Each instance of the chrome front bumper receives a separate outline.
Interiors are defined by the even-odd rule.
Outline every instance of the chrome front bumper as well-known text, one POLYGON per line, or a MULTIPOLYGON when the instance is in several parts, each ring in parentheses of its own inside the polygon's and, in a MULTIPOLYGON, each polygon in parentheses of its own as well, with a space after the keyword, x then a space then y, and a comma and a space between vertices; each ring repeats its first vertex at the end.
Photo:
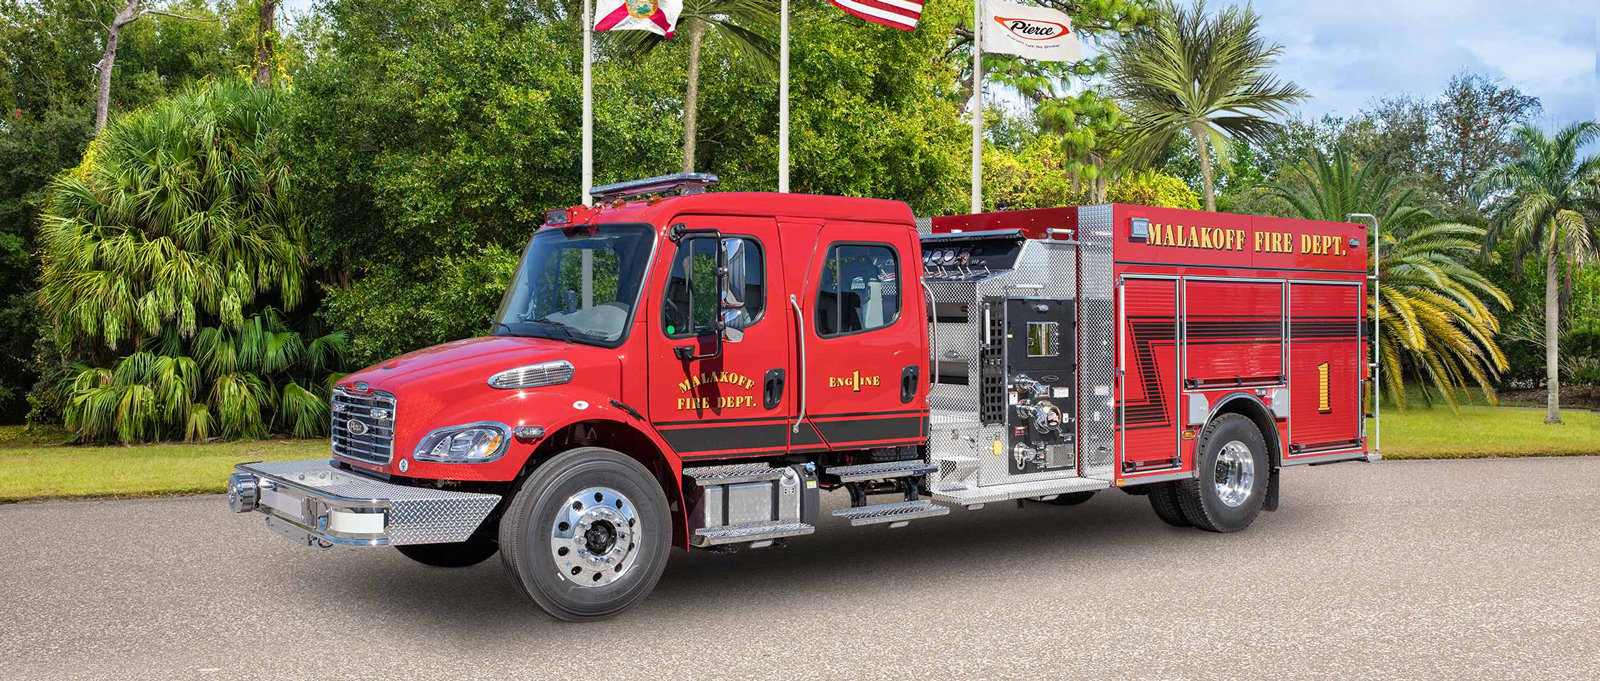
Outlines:
POLYGON ((227 496, 230 509, 240 513, 260 511, 269 529, 309 546, 377 546, 460 542, 468 539, 500 501, 500 495, 458 492, 393 484, 335 468, 328 459, 300 461, 240 464, 229 478, 227 496))

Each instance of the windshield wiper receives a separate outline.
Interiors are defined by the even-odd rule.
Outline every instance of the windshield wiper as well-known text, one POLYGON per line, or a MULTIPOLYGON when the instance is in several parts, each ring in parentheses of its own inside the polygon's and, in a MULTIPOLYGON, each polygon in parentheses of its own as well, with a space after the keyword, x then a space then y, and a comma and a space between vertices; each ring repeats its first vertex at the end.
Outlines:
POLYGON ((576 339, 570 327, 560 322, 544 318, 523 320, 527 323, 539 324, 548 326, 559 330, 563 334, 563 339, 570 344, 574 344, 576 339))

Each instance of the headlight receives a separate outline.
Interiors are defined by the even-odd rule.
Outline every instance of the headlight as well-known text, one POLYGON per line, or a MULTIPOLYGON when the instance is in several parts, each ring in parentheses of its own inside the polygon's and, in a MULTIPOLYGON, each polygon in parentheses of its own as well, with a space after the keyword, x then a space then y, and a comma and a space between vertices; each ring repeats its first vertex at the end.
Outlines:
POLYGON ((413 458, 420 461, 452 463, 476 463, 492 461, 499 458, 505 451, 509 438, 509 428, 503 424, 492 422, 485 422, 438 429, 425 436, 414 451, 413 458))

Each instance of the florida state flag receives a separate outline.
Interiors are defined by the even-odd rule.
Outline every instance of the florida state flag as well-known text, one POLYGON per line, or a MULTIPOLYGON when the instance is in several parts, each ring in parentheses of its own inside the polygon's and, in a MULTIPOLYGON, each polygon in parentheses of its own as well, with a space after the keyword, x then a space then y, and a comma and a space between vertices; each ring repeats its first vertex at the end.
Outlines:
POLYGON ((668 38, 673 38, 676 21, 682 9, 682 0, 596 0, 596 20, 594 31, 629 30, 646 30, 668 38))

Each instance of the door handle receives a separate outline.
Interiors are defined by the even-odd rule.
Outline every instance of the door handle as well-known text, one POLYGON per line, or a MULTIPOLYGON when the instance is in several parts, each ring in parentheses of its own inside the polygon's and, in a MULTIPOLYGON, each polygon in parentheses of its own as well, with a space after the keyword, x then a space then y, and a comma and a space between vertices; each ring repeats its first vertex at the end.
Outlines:
POLYGON ((910 403, 915 397, 919 382, 920 367, 916 365, 911 365, 903 368, 901 379, 901 391, 900 396, 902 403, 910 403))
POLYGON ((764 407, 769 410, 777 407, 781 401, 783 391, 785 372, 782 368, 776 368, 768 371, 765 376, 763 389, 764 401, 764 407))

